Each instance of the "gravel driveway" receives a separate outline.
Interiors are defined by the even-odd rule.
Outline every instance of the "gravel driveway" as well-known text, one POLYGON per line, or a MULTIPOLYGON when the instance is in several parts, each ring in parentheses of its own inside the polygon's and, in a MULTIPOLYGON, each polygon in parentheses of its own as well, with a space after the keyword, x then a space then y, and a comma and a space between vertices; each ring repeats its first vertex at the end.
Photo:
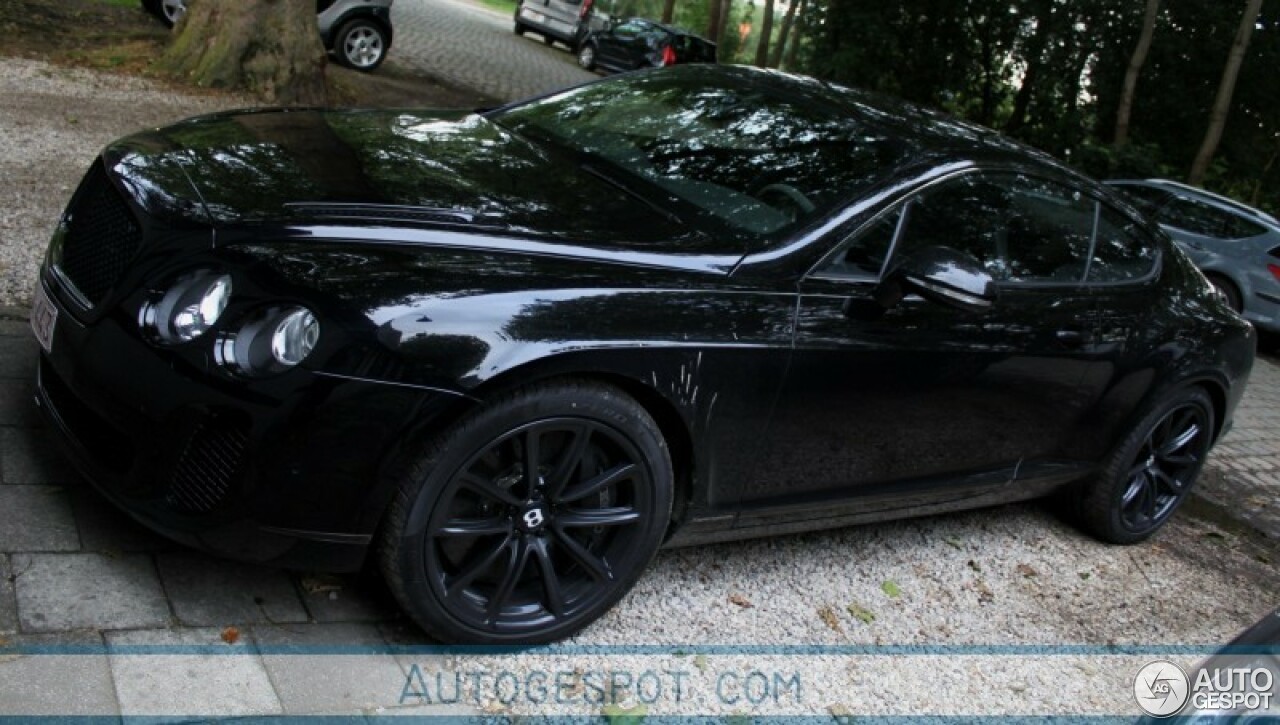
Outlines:
MULTIPOLYGON (((589 673, 685 672, 687 696, 677 700, 669 688, 648 712, 745 713, 1135 714, 1131 687, 1136 669, 1159 654, 1189 665, 1207 645, 1223 642, 1280 602, 1275 555, 1245 531, 1183 513, 1151 543, 1123 549, 1097 543, 1061 523, 1041 505, 1021 506, 745 543, 666 551, 622 604, 556 654, 441 656, 406 650, 363 665, 389 673, 372 684, 385 708, 412 703, 414 674, 471 671, 528 685, 530 672, 566 672, 578 683, 589 673), (718 688, 728 672, 741 681, 755 671, 772 681, 774 698, 757 702, 718 688), (698 653, 708 645, 763 646, 747 657, 727 648, 698 653)), ((3 443, 0 570, 0 669, 0 715, 43 695, 39 682, 72 680, 87 714, 224 712, 187 698, 198 672, 243 671, 247 689, 237 713, 368 711, 369 702, 323 698, 355 689, 356 667, 331 671, 309 654, 287 672, 291 650, 271 649, 278 643, 328 647, 330 655, 423 641, 382 606, 346 605, 377 600, 377 587, 351 578, 334 590, 297 575, 228 564, 164 545, 124 521, 105 525, 107 506, 59 473, 46 434, 28 422, 27 390, 33 349, 19 321, 0 322, 0 439, 3 443), (86 640, 126 647, 95 660, 88 654, 71 658, 76 668, 100 667, 91 678, 41 664, 63 652, 48 645, 86 640), (243 626, 249 646, 211 666, 198 656, 229 625, 243 626), (25 655, 5 655, 6 639, 39 645, 25 655), (195 647, 175 653, 127 650, 134 645, 195 647), (85 603, 86 588, 104 596, 85 603)), ((84 168, 105 141, 139 127, 242 103, 237 98, 181 96, 144 82, 8 59, 0 70, 0 255, 0 305, 26 304, 50 228, 84 168)), ((474 705, 491 712, 597 713, 600 703, 537 704, 499 687, 486 690, 474 705)), ((1269 385, 1278 370, 1263 360, 1269 385)))

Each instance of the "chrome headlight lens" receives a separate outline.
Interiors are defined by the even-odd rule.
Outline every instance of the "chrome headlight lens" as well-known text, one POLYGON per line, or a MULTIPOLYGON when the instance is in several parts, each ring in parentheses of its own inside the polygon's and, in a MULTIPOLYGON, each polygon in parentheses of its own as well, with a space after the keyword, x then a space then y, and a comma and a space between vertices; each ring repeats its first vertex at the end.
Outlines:
POLYGON ((284 372, 298 365, 309 356, 318 344, 321 326, 315 315, 305 307, 289 306, 269 308, 252 315, 235 332, 221 334, 215 345, 215 357, 220 364, 242 375, 266 375, 284 372))
POLYGON ((319 338, 319 323, 314 314, 304 308, 297 308, 283 317, 276 325, 271 340, 271 352, 275 361, 282 365, 290 367, 297 365, 308 356, 315 347, 319 338))
POLYGON ((211 329, 225 311, 232 292, 232 282, 229 275, 204 271, 188 275, 180 279, 166 291, 144 304, 139 313, 139 325, 153 337, 167 344, 180 344, 196 339, 211 329))

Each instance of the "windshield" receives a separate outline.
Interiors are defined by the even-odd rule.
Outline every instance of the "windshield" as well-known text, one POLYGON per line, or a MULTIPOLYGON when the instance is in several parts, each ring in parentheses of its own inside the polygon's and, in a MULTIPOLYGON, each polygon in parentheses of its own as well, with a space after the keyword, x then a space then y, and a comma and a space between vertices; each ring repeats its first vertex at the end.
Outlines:
POLYGON ((674 215, 700 218, 749 238, 763 240, 779 237, 829 213, 902 164, 908 154, 906 145, 870 120, 865 108, 857 111, 815 81, 776 75, 762 81, 761 76, 668 70, 591 84, 495 113, 490 120, 537 143, 561 147, 592 168, 623 177, 629 187, 654 199, 673 202, 674 215))

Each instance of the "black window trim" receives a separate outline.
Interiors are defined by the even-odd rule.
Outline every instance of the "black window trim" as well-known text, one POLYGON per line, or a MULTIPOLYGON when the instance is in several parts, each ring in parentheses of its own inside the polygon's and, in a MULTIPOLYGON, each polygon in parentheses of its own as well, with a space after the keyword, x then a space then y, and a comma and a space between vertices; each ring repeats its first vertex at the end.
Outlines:
POLYGON ((1164 250, 1160 237, 1145 227, 1152 223, 1140 214, 1134 214, 1116 205, 1099 193, 1078 183, 1073 179, 1054 176, 1032 169, 1011 165, 972 166, 940 177, 911 190, 892 202, 844 237, 800 278, 802 282, 810 279, 853 283, 882 282, 897 253, 904 222, 909 216, 909 207, 916 197, 936 186, 970 174, 1004 174, 1021 175, 1053 183, 1086 196, 1095 202, 1095 216, 1085 268, 1080 281, 1022 281, 996 280, 996 288, 1001 292, 1032 289, 1061 290, 1087 288, 1141 287, 1150 284, 1159 278, 1163 266, 1164 250), (1150 270, 1141 277, 1125 280, 1103 281, 1088 281, 1088 275, 1096 247, 1098 227, 1104 207, 1138 225, 1140 233, 1154 250, 1154 258, 1150 270), (886 215, 894 213, 898 209, 902 210, 883 264, 877 276, 829 273, 822 270, 826 266, 862 234, 868 231, 886 215))

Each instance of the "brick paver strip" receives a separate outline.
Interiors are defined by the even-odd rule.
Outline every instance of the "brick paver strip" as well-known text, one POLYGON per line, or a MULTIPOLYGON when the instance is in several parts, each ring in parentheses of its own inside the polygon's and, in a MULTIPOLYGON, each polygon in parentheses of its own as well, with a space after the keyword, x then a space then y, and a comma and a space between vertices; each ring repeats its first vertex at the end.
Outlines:
POLYGON ((22 630, 29 632, 46 632, 85 629, 112 629, 164 626, 170 623, 169 607, 150 556, 138 554, 114 556, 95 554, 17 554, 10 558, 15 575, 19 619, 22 630))
POLYGON ((16 631, 18 626, 16 599, 12 579, 12 573, 7 555, 0 552, 0 635, 5 635, 16 631))
MULTIPOLYGON (((53 716, 70 717, 75 716, 98 717, 119 715, 119 711, 109 665, 105 654, 78 654, 0 657, 0 716, 21 716, 26 717, 53 716)), ((12 638, 12 645, 55 648, 62 645, 101 647, 104 641, 98 633, 25 634, 12 638)))
POLYGON ((0 552, 32 552, 75 551, 80 548, 79 538, 69 502, 65 490, 55 486, 3 485, 0 489, 0 552))
POLYGON ((189 551, 176 551, 158 555, 159 568, 175 614, 182 624, 192 626, 217 626, 298 622, 305 622, 309 618, 287 571, 220 559, 189 551))
POLYGON ((382 654, 332 654, 321 657, 305 654, 278 654, 282 647, 331 646, 371 646, 381 648, 387 644, 374 624, 307 624, 253 627, 254 639, 264 650, 263 659, 287 715, 352 711, 397 705, 405 682, 405 672, 393 657, 382 654))

